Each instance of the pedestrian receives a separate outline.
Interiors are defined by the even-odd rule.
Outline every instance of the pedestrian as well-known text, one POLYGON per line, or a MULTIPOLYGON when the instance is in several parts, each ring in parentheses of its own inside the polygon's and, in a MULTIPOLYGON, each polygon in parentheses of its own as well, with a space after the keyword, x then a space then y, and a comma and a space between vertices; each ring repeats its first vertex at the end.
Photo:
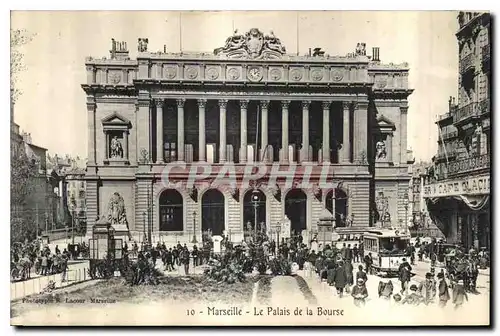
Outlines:
POLYGON ((361 278, 357 280, 357 284, 353 287, 352 292, 351 294, 354 299, 354 304, 358 307, 364 306, 366 301, 366 299, 368 296, 368 292, 365 284, 363 280, 361 278))
POLYGON ((353 252, 353 256, 354 262, 359 262, 359 252, 357 244, 355 244, 352 251, 353 252))
POLYGON ((424 251, 423 246, 420 246, 418 250, 418 258, 421 263, 423 261, 423 257, 424 251))
POLYGON ((411 267, 406 260, 406 257, 401 260, 403 261, 398 270, 399 278, 399 279, 401 283, 401 293, 403 294, 407 293, 407 286, 411 278, 411 272, 412 268, 411 267))
POLYGON ((342 261, 340 261, 335 269, 334 273, 333 274, 333 282, 337 291, 337 293, 341 299, 343 296, 344 288, 346 287, 347 283, 347 275, 342 261))
POLYGON ((68 259, 66 255, 65 254, 62 258, 60 266, 61 268, 61 283, 67 281, 68 260, 68 259))
POLYGON ((405 297, 402 301, 402 304, 408 304, 417 306, 424 301, 423 297, 418 293, 417 292, 418 289, 416 285, 414 284, 413 284, 409 287, 410 293, 410 294, 405 297))
POLYGON ((460 308, 463 304, 464 303, 464 299, 468 301, 468 297, 464 287, 464 281, 463 279, 459 279, 457 283, 455 285, 453 289, 453 300, 454 308, 456 309, 460 308))
POLYGON ((190 255, 189 251, 186 246, 185 250, 183 247, 181 254, 181 257, 183 265, 184 265, 185 275, 188 275, 189 273, 190 255))
POLYGON ((410 261, 411 265, 415 265, 415 248, 412 242, 409 247, 410 257, 410 261))
POLYGON ((41 263, 41 275, 47 275, 48 269, 48 259, 46 255, 47 254, 43 254, 42 256, 41 263))
POLYGON ((372 270, 371 266, 373 262, 372 256, 370 251, 369 254, 364 257, 364 258, 365 267, 367 274, 372 274, 372 270))
POLYGON ((437 276, 439 280, 439 307, 440 307, 444 308, 447 304, 450 298, 448 285, 445 279, 444 274, 443 272, 439 272, 437 276))
POLYGON ((344 268, 346 276, 346 288, 345 286, 346 293, 349 293, 350 291, 350 285, 351 287, 354 283, 353 277, 354 279, 353 272, 353 266, 350 260, 345 260, 344 263, 344 268))
POLYGON ((363 271, 363 267, 362 265, 358 265, 358 271, 356 273, 356 281, 357 283, 358 279, 363 279, 365 284, 366 284, 367 280, 368 280, 366 272, 363 271))
POLYGON ((424 299, 424 303, 427 305, 432 302, 433 302, 436 295, 436 283, 432 273, 428 272, 427 272, 425 276, 426 279, 419 285, 419 291, 421 295, 422 295, 424 299))

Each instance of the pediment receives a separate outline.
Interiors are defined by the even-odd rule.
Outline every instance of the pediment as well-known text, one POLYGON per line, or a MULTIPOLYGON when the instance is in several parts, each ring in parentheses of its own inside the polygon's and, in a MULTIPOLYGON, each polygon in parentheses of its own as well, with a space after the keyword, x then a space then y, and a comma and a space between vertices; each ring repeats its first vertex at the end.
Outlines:
POLYGON ((128 126, 132 124, 129 120, 118 113, 117 112, 113 112, 112 114, 102 119, 102 124, 105 125, 115 125, 128 126))
POLYGON ((383 115, 380 115, 377 119, 377 124, 380 129, 384 129, 386 130, 390 129, 391 130, 395 130, 396 128, 395 123, 387 117, 383 115))

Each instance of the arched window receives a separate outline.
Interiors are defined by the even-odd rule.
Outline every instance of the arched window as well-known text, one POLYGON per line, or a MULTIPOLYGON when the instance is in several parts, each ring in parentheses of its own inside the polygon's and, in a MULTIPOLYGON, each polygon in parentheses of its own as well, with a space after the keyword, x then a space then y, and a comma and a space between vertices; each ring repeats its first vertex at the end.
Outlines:
POLYGON ((159 199, 159 210, 160 220, 159 231, 183 231, 183 199, 181 194, 177 190, 169 189, 162 192, 159 199))

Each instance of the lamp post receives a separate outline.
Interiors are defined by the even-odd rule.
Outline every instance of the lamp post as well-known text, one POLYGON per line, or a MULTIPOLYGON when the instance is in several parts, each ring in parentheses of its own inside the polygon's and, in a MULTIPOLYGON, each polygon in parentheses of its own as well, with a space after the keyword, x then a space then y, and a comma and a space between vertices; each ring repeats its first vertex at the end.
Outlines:
POLYGON ((72 203, 70 204, 71 218, 71 224, 72 232, 71 230, 72 243, 74 246, 74 226, 76 210, 76 206, 72 203))
POLYGON ((252 191, 252 203, 254 207, 254 234, 256 238, 257 232, 257 211, 259 199, 258 192, 257 188, 252 191))
POLYGON ((277 236, 277 246, 279 249, 280 241, 280 237, 281 225, 278 221, 276 228, 277 236))
POLYGON ((408 227, 407 229, 408 223, 408 206, 409 204, 408 193, 406 193, 404 194, 404 198, 405 216, 405 224, 404 222, 405 234, 408 231, 408 227))
POLYGON ((196 232, 196 211, 193 211, 193 232, 194 230, 193 236, 192 243, 195 244, 197 243, 196 232))
POLYGON ((147 238, 146 233, 146 212, 144 211, 142 215, 143 215, 143 242, 146 241, 147 238))

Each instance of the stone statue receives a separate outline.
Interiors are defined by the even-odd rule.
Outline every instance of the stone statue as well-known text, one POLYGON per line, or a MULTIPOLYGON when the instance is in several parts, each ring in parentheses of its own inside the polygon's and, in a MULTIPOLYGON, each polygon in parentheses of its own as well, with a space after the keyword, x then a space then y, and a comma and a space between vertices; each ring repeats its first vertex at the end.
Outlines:
POLYGON ((389 204, 388 199, 389 198, 385 196, 383 192, 379 192, 377 197, 376 198, 375 203, 376 201, 376 209, 378 213, 379 217, 379 221, 382 223, 390 223, 389 204))
POLYGON ((108 206, 108 222, 113 225, 128 225, 128 221, 127 221, 124 201, 123 197, 119 193, 115 192, 110 199, 108 206))
POLYGON ((380 140, 376 143, 376 159, 385 159, 387 155, 386 146, 384 141, 380 140))
POLYGON ((214 49, 214 55, 223 55, 232 58, 240 58, 247 57, 255 59, 261 59, 265 58, 270 59, 275 59, 279 58, 286 53, 285 47, 281 43, 280 39, 278 39, 272 31, 270 35, 263 36, 265 35, 257 28, 253 28, 243 35, 239 34, 237 29, 235 30, 233 36, 227 38, 224 47, 214 49))
POLYGON ((356 47, 356 52, 355 50, 356 55, 365 56, 366 56, 366 43, 358 43, 356 47))
POLYGON ((138 38, 138 51, 141 52, 147 52, 148 40, 148 38, 138 38))
POLYGON ((123 148, 121 143, 118 139, 117 136, 114 136, 111 141, 110 148, 110 154, 111 158, 123 158, 123 148))

